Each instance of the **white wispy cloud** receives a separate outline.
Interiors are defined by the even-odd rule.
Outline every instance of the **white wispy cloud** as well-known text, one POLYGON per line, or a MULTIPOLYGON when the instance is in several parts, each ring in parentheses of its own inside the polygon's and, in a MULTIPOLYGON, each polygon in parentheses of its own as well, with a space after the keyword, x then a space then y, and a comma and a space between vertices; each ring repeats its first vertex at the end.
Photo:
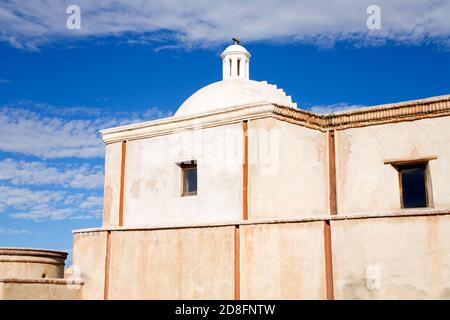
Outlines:
POLYGON ((0 235, 30 235, 41 234, 43 233, 39 233, 33 232, 29 230, 20 229, 6 228, 0 228, 0 235))
POLYGON ((139 43, 158 42, 163 47, 202 45, 206 46, 223 42, 236 35, 247 41, 301 41, 312 42, 322 45, 328 45, 340 40, 350 40, 359 43, 379 43, 388 40, 407 43, 415 43, 433 40, 448 45, 448 37, 450 33, 450 2, 445 0, 352 0, 331 1, 321 0, 310 1, 240 0, 217 1, 189 0, 154 1, 128 0, 105 0, 101 1, 79 0, 75 3, 81 7, 81 30, 67 30, 66 25, 66 8, 74 1, 62 0, 53 0, 50 6, 46 0, 23 1, 19 0, 0 1, 0 40, 18 48, 36 49, 41 45, 63 40, 126 35, 128 44, 139 43), (366 26, 367 14, 367 6, 375 4, 381 8, 382 20, 382 30, 368 30, 366 26))
POLYGON ((89 210, 97 208, 101 206, 102 205, 103 197, 97 196, 89 196, 84 199, 84 200, 79 206, 79 208, 84 209, 89 209, 89 210))
POLYGON ((0 85, 5 84, 10 84, 11 82, 11 81, 4 79, 0 78, 0 85))
POLYGON ((22 101, 0 107, 0 135, 7 138, 0 140, 0 151, 5 152, 0 159, 0 214, 5 214, 13 218, 40 221, 44 220, 89 219, 101 217, 103 197, 103 166, 99 164, 104 155, 104 145, 98 133, 99 129, 170 116, 172 112, 150 107, 142 112, 111 112, 107 109, 78 106, 57 106, 29 101, 22 101))
POLYGON ((101 157, 103 153, 103 146, 101 141, 98 137, 98 121, 92 120, 77 120, 43 116, 35 112, 23 109, 9 108, 2 108, 0 111, 0 135, 9 138, 0 140, 0 150, 8 152, 20 153, 45 158, 52 158, 73 157, 84 158, 101 157))
POLYGON ((37 203, 45 204, 64 200, 64 196, 62 192, 52 191, 37 191, 26 188, 17 188, 6 186, 0 186, 0 212, 4 211, 6 208, 11 207, 21 210, 27 210, 33 207, 37 203))
POLYGON ((85 219, 100 218, 102 209, 102 197, 98 195, 91 195, 88 193, 74 193, 69 190, 39 190, 28 188, 20 188, 9 186, 0 186, 0 213, 8 212, 11 217, 16 218, 35 220, 35 221, 46 220, 81 219, 85 219))
POLYGON ((343 103, 334 103, 336 104, 324 105, 315 105, 309 108, 310 111, 315 113, 324 114, 332 113, 342 111, 357 109, 365 107, 367 107, 366 105, 362 105, 343 103))
POLYGON ((76 165, 72 164, 64 164, 57 166, 52 166, 45 162, 39 161, 30 161, 9 159, 0 160, 0 181, 6 181, 13 185, 57 185, 66 188, 89 189, 100 189, 103 185, 103 166, 91 166, 87 164, 76 165))
POLYGON ((45 159, 64 158, 96 158, 103 157, 104 151, 104 146, 98 132, 101 129, 119 125, 149 120, 171 115, 171 111, 164 111, 157 108, 151 108, 141 113, 133 112, 110 112, 97 108, 71 106, 67 107, 25 101, 0 107, 0 135, 9 139, 0 139, 0 151, 29 155, 45 159))

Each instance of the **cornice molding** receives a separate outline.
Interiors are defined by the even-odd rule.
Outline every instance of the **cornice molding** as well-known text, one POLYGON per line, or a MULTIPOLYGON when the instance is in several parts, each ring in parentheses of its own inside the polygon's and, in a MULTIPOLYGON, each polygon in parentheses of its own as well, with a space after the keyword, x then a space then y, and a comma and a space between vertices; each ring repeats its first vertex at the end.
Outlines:
POLYGON ((284 224, 291 223, 305 223, 331 220, 336 221, 369 219, 419 217, 446 216, 450 216, 450 209, 416 209, 405 209, 376 213, 353 213, 333 215, 326 214, 322 215, 317 215, 294 218, 253 219, 249 220, 240 220, 211 223, 187 224, 173 224, 123 227, 111 226, 73 230, 71 234, 83 234, 109 232, 147 231, 160 230, 190 229, 203 228, 233 227, 237 226, 256 225, 284 224))
POLYGON ((9 283, 14 284, 43 284, 64 285, 77 285, 82 286, 86 282, 82 279, 69 279, 47 278, 32 278, 28 279, 14 278, 0 278, 0 283, 5 283, 5 284, 9 283))
POLYGON ((383 105, 326 114, 317 114, 304 110, 266 103, 238 106, 217 111, 200 114, 194 116, 174 117, 102 130, 100 132, 106 144, 126 140, 133 140, 198 129, 238 123, 244 120, 251 120, 272 117, 321 131, 338 130, 389 123, 407 121, 413 121, 422 119, 446 116, 450 116, 450 95, 383 105))
POLYGON ((21 256, 36 257, 47 258, 62 259, 63 261, 67 258, 68 252, 49 250, 38 249, 20 248, 0 248, 0 256, 21 256))
POLYGON ((377 106, 351 110, 344 112, 339 112, 325 115, 327 122, 327 128, 333 128, 339 130, 351 127, 355 127, 403 121, 412 121, 427 118, 446 116, 450 115, 450 95, 446 95, 424 99, 377 106))

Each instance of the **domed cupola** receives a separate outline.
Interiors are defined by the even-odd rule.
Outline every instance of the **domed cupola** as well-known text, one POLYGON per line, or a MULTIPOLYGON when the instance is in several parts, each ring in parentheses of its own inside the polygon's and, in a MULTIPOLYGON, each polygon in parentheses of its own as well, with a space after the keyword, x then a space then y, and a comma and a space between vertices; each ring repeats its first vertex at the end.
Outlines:
POLYGON ((213 83, 202 88, 189 97, 180 107, 175 114, 176 117, 190 116, 238 107, 260 104, 274 104, 296 109, 297 105, 292 100, 282 89, 265 81, 255 81, 249 79, 249 64, 251 55, 243 46, 239 45, 239 41, 233 38, 234 43, 226 48, 221 55, 222 62, 223 80, 213 83))
POLYGON ((223 51, 221 55, 223 67, 223 80, 236 79, 249 79, 249 63, 251 55, 243 46, 239 45, 239 40, 233 37, 234 44, 230 45, 223 51))

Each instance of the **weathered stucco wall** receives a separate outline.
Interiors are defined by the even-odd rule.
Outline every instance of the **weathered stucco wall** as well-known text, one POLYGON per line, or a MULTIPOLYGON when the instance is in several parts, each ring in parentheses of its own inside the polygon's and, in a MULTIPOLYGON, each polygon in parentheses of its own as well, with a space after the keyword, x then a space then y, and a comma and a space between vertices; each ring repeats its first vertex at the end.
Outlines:
POLYGON ((109 291, 109 299, 232 299, 233 295, 234 227, 230 227, 200 228, 112 232, 111 237, 111 261, 109 291))
POLYGON ((337 131, 336 136, 337 200, 338 210, 341 214, 394 211, 401 209, 398 172, 390 165, 383 163, 387 160, 406 160, 434 156, 438 158, 429 162, 432 190, 432 201, 437 209, 450 208, 450 190, 448 182, 450 178, 450 139, 450 117, 437 118, 372 126, 337 131))
POLYGON ((271 118, 249 121, 249 219, 268 218, 290 218, 310 215, 322 215, 327 213, 328 186, 327 181, 327 146, 326 135, 322 132, 271 118))
POLYGON ((64 279, 64 268, 67 252, 60 251, 28 248, 0 248, 0 300, 33 299, 79 299, 81 295, 82 280, 73 278, 64 279))
POLYGON ((107 144, 105 148, 105 167, 104 194, 103 217, 103 226, 118 226, 119 224, 120 184, 121 169, 122 149, 121 142, 116 143, 107 144))
POLYGON ((241 299, 326 299, 324 255, 323 221, 318 222, 279 224, 249 225, 240 226, 241 239, 240 244, 241 252, 240 256, 241 266, 241 299))
POLYGON ((82 292, 82 299, 104 299, 105 264, 107 244, 107 231, 101 231, 99 232, 93 232, 75 233, 73 237, 73 264, 77 269, 81 277, 85 282, 82 292))
MULTIPOLYGON (((175 133, 144 139, 128 141, 125 171, 124 202, 124 225, 129 226, 223 222, 241 218, 242 208, 242 158, 243 144, 241 123, 175 133), (177 163, 188 160, 198 160, 198 196, 181 197, 181 173, 177 163)), ((447 165, 450 159, 450 116, 338 130, 336 134, 337 211, 342 214, 397 211, 401 208, 398 172, 390 165, 383 162, 390 160, 410 160, 429 157, 438 157, 429 162, 432 206, 438 210, 450 207, 450 189, 447 184, 450 178, 450 170, 447 165)), ((327 212, 328 186, 328 172, 327 135, 319 131, 272 118, 249 120, 249 151, 248 192, 249 218, 288 218, 312 215, 321 215, 327 212)), ((120 194, 121 143, 107 144, 105 166, 104 226, 117 225, 120 194)))
POLYGON ((51 278, 63 278, 64 274, 64 270, 65 260, 67 256, 67 252, 47 250, 24 248, 0 248, 0 279, 10 278, 19 279, 27 279, 32 278, 36 279, 51 278))
POLYGON ((124 196, 124 226, 134 226, 191 223, 205 223, 231 221, 239 218, 242 206, 242 124, 237 124, 199 130, 189 131, 145 139, 129 141, 127 145, 124 196), (181 196, 182 187, 181 170, 177 163, 191 160, 197 160, 198 170, 198 190, 195 196, 181 196))
POLYGON ((335 298, 340 299, 450 299, 450 215, 440 216, 378 218, 332 221, 332 233, 334 284, 335 298))
POLYGON ((36 280, 32 281, 8 280, 4 280, 0 279, 0 300, 77 300, 81 298, 81 285, 68 285, 68 283, 62 279, 43 279, 39 281, 36 280))
MULTIPOLYGON (((310 220, 240 224, 236 243, 235 225, 156 229, 131 229, 111 230, 110 243, 108 283, 105 287, 106 230, 75 233, 74 263, 81 268, 81 276, 85 282, 82 294, 82 299, 103 299, 104 288, 108 287, 107 298, 112 299, 234 299, 237 288, 241 299, 327 299, 324 221, 319 217, 317 222, 310 220)), ((376 217, 371 214, 357 218, 353 216, 331 218, 331 241, 332 275, 334 286, 334 298, 340 299, 450 299, 450 215, 445 212, 416 213, 408 215, 376 217)))

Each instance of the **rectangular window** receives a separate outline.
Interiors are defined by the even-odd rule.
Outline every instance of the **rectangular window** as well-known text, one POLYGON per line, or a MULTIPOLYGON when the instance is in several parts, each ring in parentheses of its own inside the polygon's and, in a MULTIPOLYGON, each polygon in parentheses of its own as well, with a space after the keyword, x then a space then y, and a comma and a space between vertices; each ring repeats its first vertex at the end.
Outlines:
POLYGON ((421 164, 416 164, 404 165, 396 166, 400 176, 400 180, 402 204, 402 208, 417 208, 428 207, 429 205, 427 190, 427 166, 426 162, 421 164))
POLYGON ((184 162, 180 164, 179 165, 181 169, 182 175, 182 196, 186 196, 195 195, 197 194, 197 165, 196 161, 192 161, 188 162, 184 162))

